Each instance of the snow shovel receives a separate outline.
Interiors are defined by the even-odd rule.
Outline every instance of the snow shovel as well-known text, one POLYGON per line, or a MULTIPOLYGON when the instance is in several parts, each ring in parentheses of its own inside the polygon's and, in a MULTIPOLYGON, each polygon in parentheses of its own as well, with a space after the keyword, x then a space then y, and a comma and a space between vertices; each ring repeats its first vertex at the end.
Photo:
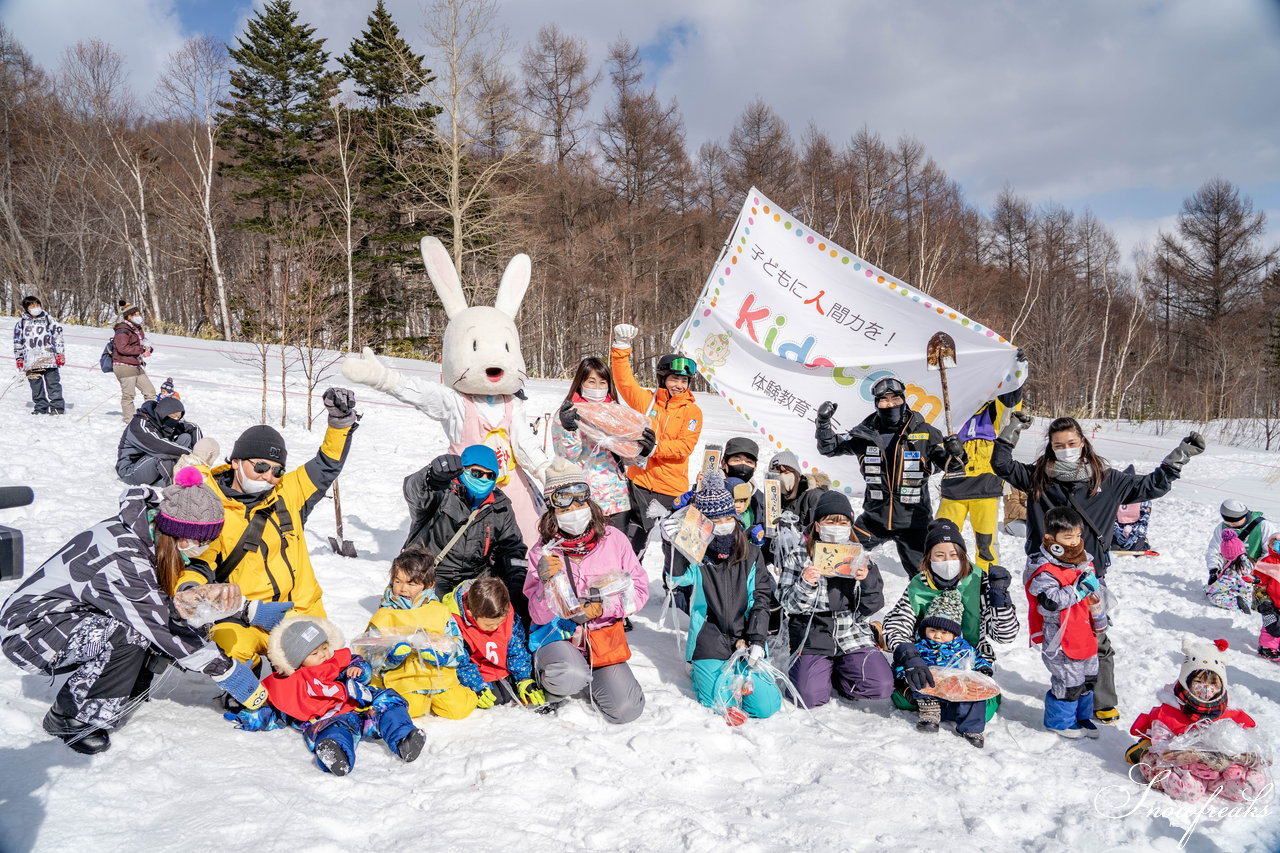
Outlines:
MULTIPOLYGON (((945 332, 937 332, 930 339, 927 345, 926 356, 928 370, 939 371, 944 411, 944 421, 947 435, 953 434, 946 369, 956 367, 956 346, 953 338, 945 332)), ((953 471, 963 470, 957 460, 952 459, 948 466, 948 470, 953 471)))
POLYGON ((352 558, 358 557, 353 543, 349 540, 344 539, 343 517, 341 509, 339 484, 336 479, 333 484, 333 497, 335 505, 336 530, 337 536, 328 537, 329 544, 334 552, 342 556, 352 558))

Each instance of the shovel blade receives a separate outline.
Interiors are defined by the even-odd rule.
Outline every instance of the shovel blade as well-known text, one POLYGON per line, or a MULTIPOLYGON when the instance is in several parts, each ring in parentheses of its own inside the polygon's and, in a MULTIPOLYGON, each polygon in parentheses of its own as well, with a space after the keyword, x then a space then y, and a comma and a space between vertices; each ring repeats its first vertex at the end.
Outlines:
POLYGON ((353 558, 358 556, 353 543, 349 540, 343 540, 339 541, 335 536, 329 536, 328 541, 332 550, 341 556, 353 558))
POLYGON ((928 369, 935 370, 949 369, 956 367, 956 346, 953 337, 944 332, 938 332, 932 336, 927 345, 926 356, 928 369))

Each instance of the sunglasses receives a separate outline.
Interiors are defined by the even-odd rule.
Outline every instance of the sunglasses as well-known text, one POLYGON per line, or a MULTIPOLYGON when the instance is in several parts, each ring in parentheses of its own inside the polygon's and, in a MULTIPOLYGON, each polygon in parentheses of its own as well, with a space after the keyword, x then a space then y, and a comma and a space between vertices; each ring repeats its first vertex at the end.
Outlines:
POLYGON ((587 503, 590 495, 590 487, 586 484, 573 484, 556 490, 549 496, 548 500, 552 507, 559 509, 566 509, 576 503, 587 503))
POLYGON ((262 474, 270 472, 274 477, 278 478, 282 476, 285 471, 284 466, 276 465, 266 462, 251 462, 253 471, 258 474, 262 474))
POLYGON ((466 469, 466 473, 475 479, 487 481, 495 481, 497 478, 497 474, 484 468, 476 467, 466 469))
POLYGON ((685 357, 674 358, 669 367, 673 373, 687 376, 691 376, 697 372, 696 364, 695 360, 685 357))

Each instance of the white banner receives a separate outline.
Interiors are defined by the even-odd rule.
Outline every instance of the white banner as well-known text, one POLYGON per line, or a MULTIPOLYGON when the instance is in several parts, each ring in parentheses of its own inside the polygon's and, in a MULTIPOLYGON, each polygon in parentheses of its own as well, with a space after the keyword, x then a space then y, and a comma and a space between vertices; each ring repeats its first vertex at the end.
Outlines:
POLYGON ((883 377, 896 376, 906 385, 908 404, 944 433, 942 371, 929 369, 926 350, 935 333, 944 332, 955 341, 954 365, 945 370, 954 432, 989 399, 1019 387, 1026 379, 1014 346, 998 334, 855 256, 793 218, 754 188, 749 192, 726 249, 713 270, 689 319, 676 332, 671 342, 678 351, 695 359, 702 376, 742 415, 751 435, 762 444, 761 467, 779 449, 795 451, 804 469, 828 472, 835 487, 849 494, 862 493, 856 457, 820 458, 814 437, 816 410, 827 399, 840 405, 835 417, 837 429, 846 432, 875 410, 870 388, 883 377))

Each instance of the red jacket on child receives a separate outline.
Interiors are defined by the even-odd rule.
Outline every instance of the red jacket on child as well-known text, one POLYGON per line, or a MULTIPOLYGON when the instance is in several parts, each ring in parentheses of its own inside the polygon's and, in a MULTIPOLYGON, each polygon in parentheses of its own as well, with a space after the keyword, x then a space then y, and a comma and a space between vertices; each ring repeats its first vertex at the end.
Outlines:
POLYGON ((344 670, 353 663, 350 649, 342 648, 335 651, 330 659, 319 665, 300 667, 290 676, 272 674, 263 680, 262 685, 268 694, 270 704, 279 711, 294 719, 305 722, 312 722, 325 717, 358 710, 360 706, 350 698, 345 684, 341 681, 344 670))
MULTIPOLYGON (((1149 738, 1152 725, 1158 722, 1167 727, 1174 736, 1181 735, 1194 723, 1203 718, 1199 715, 1190 713, 1181 707, 1166 702, 1139 716, 1131 728, 1131 734, 1138 737, 1149 738)), ((1255 727, 1256 723, 1245 711, 1227 707, 1216 719, 1230 720, 1245 728, 1255 727)))

